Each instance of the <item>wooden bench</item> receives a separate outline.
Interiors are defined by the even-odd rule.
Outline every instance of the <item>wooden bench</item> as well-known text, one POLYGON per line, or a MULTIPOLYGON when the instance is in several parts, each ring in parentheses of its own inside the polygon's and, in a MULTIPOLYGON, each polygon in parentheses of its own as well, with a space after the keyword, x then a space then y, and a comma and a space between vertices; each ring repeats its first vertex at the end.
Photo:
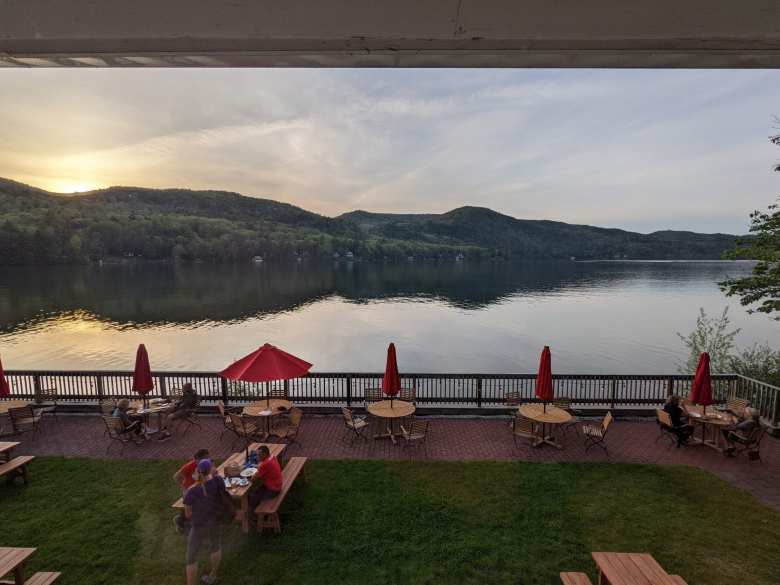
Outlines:
POLYGON ((58 577, 62 574, 58 572, 37 572, 25 581, 25 585, 49 585, 55 582, 58 577))
POLYGON ((687 583, 681 576, 677 575, 670 575, 670 582, 675 585, 688 585, 687 583))
POLYGON ((8 479, 11 483, 16 476, 21 476, 26 485, 28 481, 27 464, 34 460, 35 456, 18 456, 9 461, 0 465, 0 477, 9 474, 8 479))
POLYGON ((585 573, 577 572, 561 572, 560 575, 561 583, 564 585, 593 585, 589 577, 585 573))
POLYGON ((263 528, 271 528, 277 534, 281 534, 281 527, 279 519, 278 510, 280 506, 298 475, 302 475, 305 482, 304 465, 308 459, 305 457, 291 457, 282 471, 282 489, 276 497, 263 501, 256 507, 255 512, 258 516, 257 527, 258 532, 262 532, 263 528))

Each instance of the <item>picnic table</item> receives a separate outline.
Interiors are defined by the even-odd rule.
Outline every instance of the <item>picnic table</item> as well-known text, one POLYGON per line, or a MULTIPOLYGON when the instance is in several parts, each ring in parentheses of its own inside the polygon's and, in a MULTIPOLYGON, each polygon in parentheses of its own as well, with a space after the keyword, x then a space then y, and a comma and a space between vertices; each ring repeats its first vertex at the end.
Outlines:
POLYGON ((698 411, 688 410, 688 416, 691 424, 701 429, 700 437, 696 437, 695 429, 690 440, 690 444, 702 444, 722 453, 726 448, 725 442, 721 430, 734 423, 735 417, 728 413, 714 410, 706 413, 705 415, 698 411))
POLYGON ((548 444, 562 450, 563 446, 557 442, 552 434, 548 434, 548 426, 552 426, 571 422, 573 416, 565 410, 561 408, 550 405, 544 405, 536 403, 528 403, 520 406, 518 410, 521 415, 529 419, 542 425, 542 432, 538 439, 534 442, 533 446, 537 447, 548 444))
POLYGON ((243 409, 243 414, 254 417, 261 418, 265 421, 265 436, 272 434, 271 431, 270 421, 272 417, 289 412, 292 407, 292 402, 284 399, 268 399, 253 402, 247 405, 243 409))
POLYGON ((598 552, 593 552, 592 556, 599 570, 598 585, 676 585, 680 583, 675 576, 669 575, 651 555, 646 553, 598 552))
MULTIPOLYGON (((231 486, 227 491, 235 500, 239 500, 240 506, 239 510, 242 528, 243 533, 249 533, 249 510, 248 495, 252 485, 251 477, 247 486, 231 486)), ((242 451, 231 455, 217 467, 216 473, 224 478, 226 468, 233 465, 243 467, 246 460, 246 451, 242 451)), ((266 443, 253 443, 248 446, 248 451, 256 450, 262 446, 266 446, 269 450, 272 457, 280 458, 286 447, 286 444, 266 443)), ((183 508, 183 501, 180 499, 172 506, 176 508, 183 508)))
POLYGON ((396 436, 400 435, 400 429, 395 429, 395 422, 401 418, 410 416, 414 413, 416 409, 415 405, 409 402, 393 399, 395 400, 382 400, 369 404, 367 408, 368 412, 373 415, 382 418, 388 419, 385 433, 376 434, 373 438, 390 438, 393 443, 396 444, 396 436))
POLYGON ((24 548, 0 547, 0 577, 10 573, 14 573, 14 585, 24 585, 25 581, 24 574, 24 562, 37 550, 34 548, 24 548))
POLYGON ((10 461, 12 454, 13 449, 21 443, 17 442, 0 442, 0 459, 6 462, 10 461))

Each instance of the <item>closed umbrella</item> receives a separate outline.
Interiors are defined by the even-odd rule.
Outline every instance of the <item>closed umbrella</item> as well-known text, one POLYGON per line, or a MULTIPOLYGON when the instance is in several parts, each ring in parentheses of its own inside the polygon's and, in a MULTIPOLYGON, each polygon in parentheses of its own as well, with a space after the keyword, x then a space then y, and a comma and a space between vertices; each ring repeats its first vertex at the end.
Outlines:
POLYGON ((544 402, 544 409, 546 412, 546 402, 553 400, 554 395, 553 391, 551 365, 551 355, 549 346, 545 346, 541 355, 540 363, 536 383, 535 393, 538 398, 544 402))
POLYGON ((2 365, 2 363, 0 360, 0 397, 5 397, 10 396, 10 386, 5 376, 2 365))
POLYGON ((142 396, 145 403, 147 394, 154 389, 154 385, 151 372, 147 351, 144 344, 140 344, 137 350, 133 379, 132 390, 142 396))
POLYGON ((707 352, 703 352, 700 357, 693 382, 691 387, 690 398, 693 403, 701 405, 703 408, 702 414, 706 415, 706 406, 713 403, 711 378, 710 369, 710 357, 707 352))
MULTIPOLYGON (((232 380, 258 383, 297 378, 306 374, 313 365, 270 344, 266 343, 263 346, 232 364, 218 374, 223 377, 232 380)), ((270 396, 267 395, 267 399, 270 405, 270 396)))
POLYGON ((388 348, 386 366, 384 377, 383 376, 382 389, 384 394, 390 397, 392 406, 392 399, 400 392, 401 384, 397 363, 396 354, 394 343, 390 343, 388 348))

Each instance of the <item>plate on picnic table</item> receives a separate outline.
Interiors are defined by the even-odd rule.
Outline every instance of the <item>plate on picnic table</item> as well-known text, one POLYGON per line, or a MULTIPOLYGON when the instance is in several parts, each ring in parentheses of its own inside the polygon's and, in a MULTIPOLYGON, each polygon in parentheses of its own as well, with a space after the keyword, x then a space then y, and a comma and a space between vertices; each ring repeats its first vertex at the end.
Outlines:
POLYGON ((250 478, 254 476, 257 472, 257 468, 255 467, 249 467, 241 471, 240 475, 245 478, 250 478))

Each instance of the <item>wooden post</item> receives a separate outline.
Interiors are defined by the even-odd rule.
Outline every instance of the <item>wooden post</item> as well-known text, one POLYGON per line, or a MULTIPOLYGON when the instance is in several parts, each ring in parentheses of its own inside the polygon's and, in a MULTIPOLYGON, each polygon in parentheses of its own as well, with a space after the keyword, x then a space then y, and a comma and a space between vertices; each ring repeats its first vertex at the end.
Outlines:
POLYGON ((226 407, 228 404, 228 382, 226 378, 220 378, 221 390, 222 395, 222 399, 226 407))
POLYGON ((347 373, 346 380, 346 395, 347 407, 349 408, 351 407, 352 391, 352 376, 347 373))
POLYGON ((284 380, 283 385, 285 397, 286 401, 290 399, 289 385, 289 380, 284 380))
POLYGON ((104 400, 104 393, 103 376, 99 373, 96 377, 96 389, 97 393, 98 401, 104 400))
POLYGON ((159 376, 158 379, 159 382, 158 387, 160 392, 160 396, 164 399, 167 395, 167 389, 166 378, 163 376, 159 376))
POLYGON ((615 403, 616 385, 616 380, 613 378, 610 382, 610 410, 614 410, 615 403))
POLYGON ((33 397, 36 403, 40 402, 40 396, 41 388, 40 375, 36 374, 33 377, 34 395, 33 397))
POLYGON ((476 393, 477 407, 480 408, 482 407, 482 379, 480 378, 476 378, 476 393))
POLYGON ((667 382, 667 397, 671 397, 674 393, 674 387, 675 383, 674 378, 670 377, 667 382))

